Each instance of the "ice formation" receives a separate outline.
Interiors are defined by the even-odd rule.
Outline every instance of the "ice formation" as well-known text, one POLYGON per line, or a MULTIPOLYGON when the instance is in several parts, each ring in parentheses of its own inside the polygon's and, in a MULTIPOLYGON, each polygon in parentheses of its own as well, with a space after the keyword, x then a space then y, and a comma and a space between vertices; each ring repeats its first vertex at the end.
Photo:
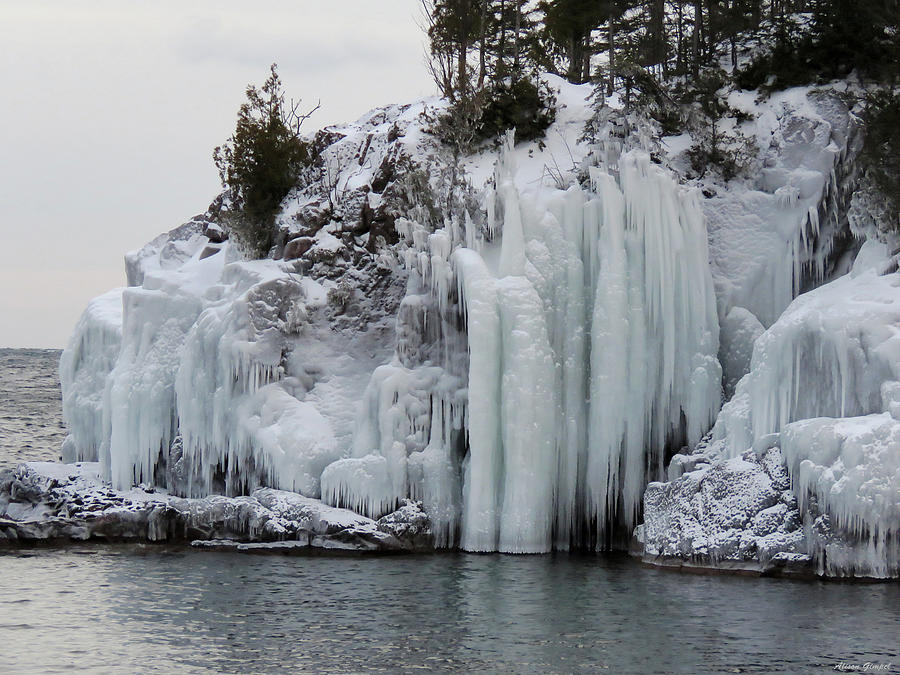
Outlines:
POLYGON ((796 298, 777 322, 756 340, 749 374, 738 383, 734 398, 723 407, 712 433, 712 444, 733 458, 751 447, 760 451, 775 444, 781 446, 802 510, 811 522, 822 512, 830 517, 830 526, 845 538, 836 543, 811 534, 808 541, 820 570, 830 575, 861 574, 872 576, 897 575, 900 558, 900 319, 900 275, 884 272, 887 256, 886 246, 872 239, 862 247, 851 273, 796 298))
MULTIPOLYGON (((723 412, 726 417, 715 434, 726 439, 734 452, 744 451, 756 439, 781 430, 789 422, 816 417, 851 417, 893 411, 894 383, 900 380, 900 347, 895 328, 900 322, 896 275, 878 275, 878 269, 863 269, 859 264, 850 274, 798 297, 775 324, 755 341, 749 374, 738 383, 735 396, 723 412), (742 430, 728 407, 745 409, 749 427, 742 430)), ((883 246, 872 240, 860 254, 860 263, 867 258, 867 249, 883 246)))
POLYGON ((752 92, 732 92, 729 102, 756 118, 749 130, 760 150, 760 163, 749 185, 739 186, 732 184, 701 202, 710 232, 710 255, 722 317, 734 306, 750 311, 766 328, 772 324, 799 293, 828 279, 839 264, 839 244, 846 228, 842 218, 848 205, 855 178, 853 159, 861 144, 858 121, 841 98, 830 92, 797 87, 776 94, 762 106, 752 92))
MULTIPOLYGON (((490 181, 491 152, 461 160, 473 184, 489 183, 482 205, 436 226, 414 208, 382 225, 396 228, 400 244, 385 244, 383 230, 357 231, 387 200, 385 188, 401 152, 418 159, 436 151, 418 120, 425 103, 375 110, 357 123, 329 130, 324 161, 340 173, 327 202, 348 212, 328 222, 320 185, 300 187, 287 199, 278 223, 315 222, 297 240, 302 260, 234 261, 227 243, 209 248, 199 219, 161 237, 126 259, 129 287, 96 300, 86 311, 61 362, 65 414, 71 433, 64 450, 67 459, 96 459, 118 490, 144 481, 188 496, 247 493, 261 485, 298 492, 378 518, 410 498, 421 501, 431 520, 435 545, 478 551, 538 552, 575 546, 599 549, 623 543, 639 516, 645 485, 664 476, 664 461, 683 444, 694 445, 717 418, 711 447, 732 457, 780 445, 803 503, 822 509, 872 551, 868 570, 896 566, 896 429, 900 396, 893 278, 862 271, 872 246, 863 249, 853 276, 801 296, 782 313, 800 291, 842 270, 834 254, 855 137, 853 118, 836 98, 798 90, 779 94, 754 113, 762 154, 758 176, 701 200, 641 151, 611 152, 582 184, 559 190, 547 186, 540 163, 526 159, 535 146, 505 144, 490 181), (383 297, 363 297, 365 317, 338 308, 380 286, 393 287, 390 309, 373 320, 371 312, 383 297), (722 373, 717 354, 725 366, 726 394, 736 394, 719 413, 722 373)), ((559 82, 561 107, 547 148, 574 152, 573 164, 587 170, 587 144, 573 143, 585 127, 584 89, 559 82)), ((692 470, 691 458, 680 454, 668 477, 692 470)), ((826 542, 832 563, 852 554, 826 542)))
POLYGON ((321 471, 341 454, 330 423, 304 395, 311 386, 294 352, 309 311, 317 310, 324 301, 325 289, 310 279, 297 279, 277 261, 229 262, 227 250, 203 259, 199 247, 175 269, 160 269, 158 252, 142 256, 141 285, 116 290, 95 300, 86 310, 60 363, 65 413, 72 435, 66 446, 69 459, 99 459, 105 476, 120 490, 141 483, 165 485, 190 497, 214 493, 241 494, 261 484, 318 497, 321 471))
POLYGON ((638 151, 621 157, 617 177, 595 168, 590 192, 579 187, 522 194, 513 181, 512 139, 508 136, 487 201, 488 223, 479 237, 453 223, 429 236, 422 227, 405 220, 398 225, 409 246, 404 255, 413 275, 433 293, 431 323, 452 323, 454 314, 464 317, 469 367, 464 379, 432 362, 410 370, 394 363, 375 372, 352 456, 328 467, 322 477, 324 498, 373 516, 392 508, 405 495, 422 498, 437 530, 447 532, 438 545, 458 544, 471 551, 542 552, 573 545, 608 546, 618 524, 631 531, 646 482, 661 473, 667 445, 698 441, 714 418, 720 403, 721 370, 717 360, 718 328, 703 220, 695 196, 680 190, 672 178, 638 151), (464 393, 452 387, 460 379, 468 385, 464 393))
POLYGON ((104 392, 107 377, 115 366, 121 345, 122 329, 122 287, 101 295, 90 302, 78 322, 61 357, 59 374, 62 388, 66 393, 63 399, 63 414, 70 435, 62 447, 63 461, 69 462, 98 460, 100 448, 109 434, 107 426, 108 420, 104 418, 104 392))

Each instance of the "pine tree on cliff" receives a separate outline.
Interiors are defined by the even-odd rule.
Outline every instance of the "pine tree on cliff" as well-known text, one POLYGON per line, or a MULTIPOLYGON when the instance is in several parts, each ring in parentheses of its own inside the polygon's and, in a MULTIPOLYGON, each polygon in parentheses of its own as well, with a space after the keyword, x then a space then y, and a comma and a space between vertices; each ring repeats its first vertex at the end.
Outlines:
POLYGON ((299 102, 287 105, 276 64, 271 64, 269 76, 259 89, 253 85, 248 86, 246 92, 247 101, 239 107, 235 132, 224 145, 215 148, 213 155, 222 183, 234 206, 227 219, 227 225, 249 254, 262 257, 267 254, 272 244, 274 231, 274 220, 281 202, 295 184, 301 169, 313 160, 311 146, 299 137, 300 126, 318 107, 304 114, 298 113, 299 102))

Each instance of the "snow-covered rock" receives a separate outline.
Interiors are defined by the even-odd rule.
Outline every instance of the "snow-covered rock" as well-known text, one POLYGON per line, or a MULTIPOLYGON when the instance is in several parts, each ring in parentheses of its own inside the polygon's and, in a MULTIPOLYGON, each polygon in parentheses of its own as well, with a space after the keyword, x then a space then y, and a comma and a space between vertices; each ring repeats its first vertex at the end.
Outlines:
POLYGON ((369 551, 423 550, 432 547, 426 518, 415 504, 409 504, 379 522, 295 493, 263 488, 243 497, 212 496, 196 499, 178 498, 145 486, 118 492, 100 477, 98 463, 60 464, 34 462, 0 473, 0 545, 20 542, 80 540, 171 542, 199 542, 209 547, 249 544, 246 550, 289 549, 300 551, 316 548, 369 551))
POLYGON ((738 457, 704 466, 668 483, 650 483, 644 496, 644 522, 635 532, 644 562, 660 565, 726 569, 768 573, 813 574, 812 560, 808 553, 802 519, 779 448, 772 448, 759 457, 751 450, 738 457))

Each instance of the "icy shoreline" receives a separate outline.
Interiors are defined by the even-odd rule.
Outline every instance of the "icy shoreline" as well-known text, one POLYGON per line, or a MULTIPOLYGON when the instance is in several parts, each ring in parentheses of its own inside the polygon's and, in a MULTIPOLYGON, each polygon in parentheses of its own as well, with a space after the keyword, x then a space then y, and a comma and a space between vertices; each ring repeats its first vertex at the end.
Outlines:
MULTIPOLYGON (((294 493, 262 487, 243 497, 214 496, 192 499, 178 498, 148 487, 116 492, 99 477, 97 463, 64 464, 48 462, 26 462, 11 470, 0 471, 0 550, 39 545, 112 544, 151 544, 185 546, 194 550, 251 554, 306 555, 344 553, 377 554, 435 552, 432 524, 418 503, 407 501, 401 508, 377 521, 294 493)), ((754 548, 747 556, 747 551, 708 550, 697 547, 688 555, 661 546, 642 524, 627 553, 646 567, 684 573, 874 582, 891 580, 875 576, 834 577, 817 570, 813 558, 788 543, 764 557, 754 548)), ((670 496, 669 484, 653 483, 648 493, 670 496)), ((776 466, 764 457, 759 461, 759 471, 776 466)))
POLYGON ((430 521, 417 504, 408 501, 400 509, 376 521, 295 493, 266 488, 258 489, 243 497, 212 496, 195 499, 178 498, 154 489, 140 487, 118 492, 100 478, 97 463, 64 464, 44 462, 28 462, 0 473, 0 547, 47 542, 145 542, 190 544, 196 548, 258 552, 354 551, 369 552, 412 552, 432 549, 430 521))

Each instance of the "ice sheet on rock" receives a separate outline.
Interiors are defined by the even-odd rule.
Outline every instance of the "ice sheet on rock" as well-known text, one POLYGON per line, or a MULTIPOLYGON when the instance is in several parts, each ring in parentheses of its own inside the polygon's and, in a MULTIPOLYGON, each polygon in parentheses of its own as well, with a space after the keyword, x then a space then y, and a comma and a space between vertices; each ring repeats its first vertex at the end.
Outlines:
MULTIPOLYGON (((318 496, 321 470, 343 454, 336 433, 346 433, 347 422, 332 407, 350 408, 370 359, 379 360, 384 352, 377 347, 384 334, 377 325, 361 337, 338 334, 328 326, 328 296, 323 283, 294 274, 294 268, 274 261, 229 262, 229 255, 200 258, 199 250, 186 259, 160 240, 142 250, 140 284, 118 291, 119 317, 110 309, 114 293, 100 298, 89 307, 61 364, 71 437, 65 448, 74 457, 99 458, 105 474, 119 490, 140 483, 167 485, 184 494, 199 496, 217 492, 239 495, 263 484, 318 496), (178 452, 169 461, 172 447, 178 452)), ((191 234, 174 248, 187 256, 191 234)))
POLYGON ((157 273, 163 270, 177 269, 178 267, 197 253, 208 243, 208 239, 202 235, 203 221, 193 220, 166 233, 159 235, 140 249, 127 253, 125 259, 127 286, 139 286, 143 284, 145 275, 149 273, 157 273))
POLYGON ((748 310, 742 307, 733 307, 722 320, 720 328, 720 346, 719 357, 723 370, 724 397, 728 401, 733 395, 737 384, 741 378, 749 372, 750 368, 754 342, 765 330, 757 318, 748 310))
POLYGON ((727 189, 713 188, 716 193, 701 202, 709 224, 710 254, 717 291, 723 315, 736 305, 748 309, 766 326, 770 326, 798 293, 810 285, 818 285, 829 276, 835 245, 844 228, 841 220, 854 184, 853 160, 861 142, 858 122, 837 93, 798 87, 774 94, 765 105, 751 104, 749 111, 756 117, 751 127, 761 150, 759 170, 753 173, 753 184, 729 184, 727 189))
POLYGON ((829 514, 832 523, 839 532, 849 534, 853 545, 842 547, 852 551, 852 555, 839 556, 834 547, 826 546, 815 553, 829 575, 838 576, 860 575, 886 577, 900 575, 900 422, 888 413, 838 419, 818 418, 799 421, 786 425, 781 435, 781 443, 802 509, 812 495, 819 507, 829 514))
POLYGON ((307 319, 304 301, 304 286, 268 267, 258 270, 243 269, 234 284, 239 294, 232 293, 203 311, 186 337, 175 384, 178 417, 192 493, 201 494, 212 492, 216 474, 224 474, 226 494, 238 494, 257 485, 267 485, 318 497, 320 471, 340 454, 330 425, 313 404, 299 399, 307 390, 286 373, 281 361, 291 346, 290 338, 298 333, 307 319), (247 276, 249 288, 240 294, 247 276))
MULTIPOLYGON (((756 340, 750 372, 738 385, 735 397, 745 398, 754 439, 779 431, 789 422, 816 417, 850 417, 891 411, 894 389, 900 378, 900 285, 897 274, 879 276, 873 269, 863 273, 843 277, 797 298, 774 325, 756 340)), ((744 438, 728 442, 734 453, 746 448, 744 438)))
POLYGON ((720 410, 709 447, 731 458, 752 447, 759 451, 779 442, 790 469, 796 494, 808 519, 830 518, 831 535, 818 535, 813 527, 807 535, 809 550, 823 573, 837 575, 889 576, 898 574, 900 477, 900 275, 880 273, 886 249, 876 242, 866 242, 853 272, 798 297, 772 326, 755 341, 750 372, 738 383, 734 397, 720 410))

